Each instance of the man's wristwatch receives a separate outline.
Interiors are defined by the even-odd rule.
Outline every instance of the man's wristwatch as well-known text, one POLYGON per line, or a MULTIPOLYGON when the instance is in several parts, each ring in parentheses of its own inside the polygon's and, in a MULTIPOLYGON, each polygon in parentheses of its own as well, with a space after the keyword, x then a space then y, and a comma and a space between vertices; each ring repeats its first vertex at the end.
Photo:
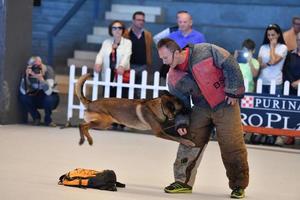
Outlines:
POLYGON ((266 64, 267 66, 271 66, 271 65, 268 61, 266 64))

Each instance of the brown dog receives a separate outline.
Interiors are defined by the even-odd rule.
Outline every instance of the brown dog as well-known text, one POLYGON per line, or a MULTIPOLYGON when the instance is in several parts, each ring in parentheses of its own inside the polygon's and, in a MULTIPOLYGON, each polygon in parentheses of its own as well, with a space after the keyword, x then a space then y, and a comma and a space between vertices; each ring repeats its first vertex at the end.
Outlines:
POLYGON ((92 101, 86 98, 83 93, 83 86, 85 82, 92 75, 86 74, 80 77, 76 85, 76 94, 80 101, 85 105, 86 109, 84 119, 86 122, 79 125, 80 133, 80 146, 84 143, 86 137, 90 145, 94 143, 88 131, 91 128, 95 128, 106 129, 110 127, 112 123, 122 124, 128 127, 141 130, 148 130, 152 129, 153 133, 158 137, 175 141, 188 146, 196 146, 193 142, 184 138, 170 135, 164 132, 161 126, 165 121, 173 119, 176 114, 184 110, 184 107, 180 100, 169 94, 165 94, 158 98, 147 100, 136 99, 132 100, 127 99, 109 98, 92 101))

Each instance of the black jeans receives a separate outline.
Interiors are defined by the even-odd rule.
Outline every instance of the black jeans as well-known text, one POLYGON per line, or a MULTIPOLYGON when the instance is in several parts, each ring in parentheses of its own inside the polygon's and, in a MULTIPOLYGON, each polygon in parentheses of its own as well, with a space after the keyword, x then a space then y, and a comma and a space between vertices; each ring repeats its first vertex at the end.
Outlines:
POLYGON ((53 110, 58 106, 59 100, 59 96, 58 94, 54 92, 50 95, 46 95, 43 91, 39 91, 36 95, 25 95, 21 93, 19 93, 19 98, 25 112, 27 113, 29 112, 33 120, 39 120, 41 117, 39 111, 38 113, 38 109, 44 109, 45 113, 44 121, 46 125, 52 122, 51 113, 52 115, 52 110, 53 110))

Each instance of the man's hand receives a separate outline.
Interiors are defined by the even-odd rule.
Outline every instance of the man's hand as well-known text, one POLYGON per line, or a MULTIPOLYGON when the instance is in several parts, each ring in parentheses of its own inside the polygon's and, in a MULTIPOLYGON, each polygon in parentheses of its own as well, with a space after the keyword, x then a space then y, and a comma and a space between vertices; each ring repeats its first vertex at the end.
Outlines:
POLYGON ((227 103, 228 104, 232 106, 233 106, 237 103, 238 99, 234 98, 232 98, 227 96, 226 95, 225 100, 227 103))
POLYGON ((35 78, 40 81, 44 81, 44 78, 42 74, 41 73, 37 74, 33 73, 31 77, 35 78))
POLYGON ((253 55, 251 51, 249 49, 247 59, 247 63, 250 63, 252 61, 253 55))
POLYGON ((32 71, 31 66, 27 66, 26 72, 24 73, 26 73, 26 77, 27 77, 31 76, 33 72, 32 71))
POLYGON ((183 136, 187 134, 187 129, 185 128, 178 128, 177 131, 181 137, 182 136, 183 136))

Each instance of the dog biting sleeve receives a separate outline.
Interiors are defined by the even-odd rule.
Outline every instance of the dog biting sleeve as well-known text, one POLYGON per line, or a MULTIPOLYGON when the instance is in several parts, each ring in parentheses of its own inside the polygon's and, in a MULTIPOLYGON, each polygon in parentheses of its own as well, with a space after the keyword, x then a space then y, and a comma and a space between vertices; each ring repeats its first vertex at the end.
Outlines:
POLYGON ((190 122, 190 118, 189 115, 178 114, 177 116, 176 114, 175 121, 175 130, 178 130, 180 128, 185 128, 189 127, 190 122))

